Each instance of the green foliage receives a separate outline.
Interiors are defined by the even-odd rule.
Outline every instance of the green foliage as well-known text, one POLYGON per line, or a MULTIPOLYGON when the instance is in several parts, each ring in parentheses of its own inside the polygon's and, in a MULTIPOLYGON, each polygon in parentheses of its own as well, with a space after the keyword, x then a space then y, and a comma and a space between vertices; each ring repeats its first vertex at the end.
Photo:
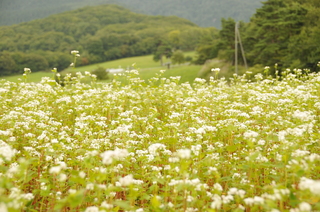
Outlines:
POLYGON ((173 53, 171 58, 172 64, 181 64, 185 62, 185 58, 183 52, 184 51, 178 50, 173 53))
POLYGON ((46 51, 42 52, 37 52, 40 54, 48 61, 49 67, 50 68, 57 68, 57 70, 61 71, 69 67, 70 64, 72 60, 72 55, 71 57, 70 52, 57 52, 46 51))
POLYGON ((97 75, 96 76, 98 80, 105 80, 109 79, 108 73, 105 68, 101 67, 98 67, 98 68, 92 71, 91 70, 91 74, 97 75))
POLYGON ((34 54, 33 53, 29 54, 26 54, 23 59, 22 61, 25 67, 29 67, 33 72, 42 71, 47 69, 50 67, 48 67, 49 65, 46 59, 42 56, 38 54, 34 54))
POLYGON ((173 48, 168 43, 164 41, 160 41, 160 42, 154 54, 154 58, 153 56, 154 61, 160 61, 160 64, 162 67, 163 63, 163 57, 168 58, 170 58, 172 56, 173 52, 173 48))
POLYGON ((275 0, 270 0, 265 2, 262 8, 258 9, 256 13, 252 19, 250 24, 253 25, 247 33, 246 39, 251 39, 255 41, 253 46, 246 45, 246 49, 249 51, 248 56, 248 61, 253 64, 262 64, 271 65, 277 63, 288 67, 291 61, 286 61, 286 59, 290 53, 288 46, 292 38, 300 33, 301 28, 304 24, 307 11, 304 7, 291 1, 275 0))
POLYGON ((11 55, 7 52, 0 52, 0 76, 10 75, 11 74, 15 72, 16 68, 16 64, 14 60, 12 59, 11 55))
MULTIPOLYGON (((270 73, 276 75, 276 70, 273 65, 278 64, 278 71, 283 71, 287 68, 307 68, 313 71, 317 70, 317 64, 320 59, 320 51, 319 47, 320 39, 320 6, 318 1, 310 0, 306 1, 288 0, 269 0, 264 2, 262 7, 257 10, 249 23, 240 22, 239 29, 247 61, 250 67, 259 64, 271 66, 270 73)), ((230 19, 222 19, 222 28, 219 33, 219 39, 217 45, 211 45, 210 42, 203 43, 197 48, 198 56, 198 63, 203 63, 208 59, 214 58, 211 55, 215 55, 217 49, 219 58, 234 64, 235 46, 235 20, 230 19)), ((238 59, 239 63, 243 63, 241 51, 239 47, 238 52, 239 57, 238 59)))
POLYGON ((193 57, 191 56, 186 56, 185 59, 186 62, 192 62, 193 61, 193 57))
POLYGON ((197 50, 198 54, 197 58, 195 62, 197 64, 204 64, 205 62, 206 61, 210 59, 215 58, 218 56, 218 52, 217 45, 201 45, 197 50))
MULTIPOLYGON (((214 59, 208 60, 204 63, 202 67, 198 73, 198 77, 205 79, 208 81, 210 80, 210 77, 220 77, 218 78, 224 77, 227 79, 228 79, 233 76, 234 71, 233 67, 231 63, 227 63, 224 61, 216 58, 214 59), (220 71, 218 74, 217 74, 211 70, 217 69, 218 67, 220 71)), ((241 72, 240 74, 244 73, 245 72, 241 72)))
MULTIPOLYGON (((157 60, 160 60, 160 55, 167 57, 171 57, 172 49, 194 50, 205 29, 200 28, 191 22, 181 18, 175 17, 148 16, 134 13, 122 7, 114 5, 104 5, 96 7, 87 7, 72 11, 50 16, 41 20, 36 20, 9 27, 0 27, 0 51, 5 51, 12 52, 11 56, 17 65, 16 69, 21 71, 24 67, 30 67, 34 71, 49 70, 55 67, 60 71, 66 68, 70 62, 70 57, 69 52, 74 49, 78 49, 81 53, 77 66, 92 64, 121 58, 151 54, 155 52, 157 60)), ((10 70, 6 74, 17 73, 10 70)))
POLYGON ((203 35, 199 41, 199 44, 196 50, 197 52, 197 57, 195 61, 196 64, 203 64, 208 60, 214 58, 215 58, 218 56, 219 44, 219 31, 218 31, 214 28, 209 28, 205 31, 204 31, 203 35))

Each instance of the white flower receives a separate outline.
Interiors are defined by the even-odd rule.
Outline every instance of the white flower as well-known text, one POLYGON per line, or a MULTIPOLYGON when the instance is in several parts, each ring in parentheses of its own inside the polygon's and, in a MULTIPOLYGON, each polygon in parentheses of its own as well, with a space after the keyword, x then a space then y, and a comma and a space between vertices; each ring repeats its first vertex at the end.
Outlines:
POLYGON ((187 202, 192 202, 194 199, 192 196, 188 195, 187 198, 187 202))
POLYGON ((81 171, 79 173, 79 177, 81 178, 85 178, 86 175, 85 172, 81 171))
POLYGON ((121 186, 127 186, 131 185, 134 181, 133 177, 131 174, 124 177, 119 179, 119 182, 121 186))
POLYGON ((155 156, 159 155, 158 150, 162 149, 163 150, 167 149, 165 148, 167 147, 163 144, 157 143, 153 143, 155 144, 151 144, 148 148, 149 153, 155 156))
POLYGON ((30 68, 24 68, 24 72, 26 72, 24 73, 29 72, 30 74, 31 70, 30 68))
POLYGON ((309 203, 303 202, 299 204, 299 208, 301 212, 307 212, 311 211, 312 208, 311 207, 309 203))
POLYGON ((174 204, 170 202, 168 204, 169 209, 170 208, 174 207, 174 204))
POLYGON ((218 183, 215 183, 213 187, 215 190, 222 191, 223 190, 222 186, 218 183))
POLYGON ((246 205, 251 206, 253 205, 255 201, 254 200, 253 198, 245 198, 244 201, 246 205))
POLYGON ((238 189, 236 188, 230 188, 228 192, 229 195, 236 195, 238 191, 238 189))
POLYGON ((244 133, 244 138, 248 139, 251 138, 256 138, 259 134, 256 132, 249 130, 244 133))
POLYGON ((86 185, 86 189, 89 190, 94 190, 94 184, 93 183, 89 183, 86 185))
POLYGON ((99 208, 95 206, 91 206, 87 208, 86 208, 85 212, 99 212, 99 208))
POLYGON ((265 145, 266 141, 261 139, 258 141, 258 144, 262 146, 265 145))
POLYGON ((60 142, 56 139, 52 139, 51 142, 52 143, 58 143, 60 142))
POLYGON ((72 54, 76 55, 77 54, 80 52, 76 50, 72 50, 71 53, 72 54))
POLYGON ((192 208, 188 207, 190 208, 186 208, 185 212, 197 212, 198 210, 198 208, 192 208))
POLYGON ((263 204, 264 203, 264 199, 261 197, 255 196, 253 199, 255 204, 263 204))
POLYGON ((41 190, 47 190, 47 188, 48 188, 44 182, 41 182, 40 186, 41 185, 40 189, 41 187, 41 190))
POLYGON ((199 155, 199 151, 200 151, 202 147, 199 143, 198 145, 195 145, 191 146, 191 149, 194 155, 195 154, 197 157, 199 155))
POLYGON ((7 207, 5 203, 1 202, 0 205, 0 211, 3 212, 8 212, 8 211, 7 207))
POLYGON ((101 154, 102 160, 103 163, 107 165, 111 164, 113 161, 114 160, 122 160, 128 156, 130 155, 126 149, 115 149, 114 151, 110 150, 106 151, 101 154))
POLYGON ((191 156, 191 150, 189 149, 181 149, 177 150, 177 154, 179 158, 180 157, 182 159, 189 159, 191 156))
POLYGON ((306 111, 302 112, 298 110, 294 112, 292 116, 295 118, 300 119, 302 121, 310 121, 314 119, 314 116, 310 113, 312 112, 306 111))
POLYGON ((61 167, 59 166, 53 166, 55 167, 51 167, 49 171, 50 174, 56 174, 60 173, 61 169, 61 167))
POLYGON ((216 73, 220 72, 220 68, 212 68, 211 71, 216 73))
POLYGON ((303 177, 302 177, 299 184, 299 188, 302 190, 304 190, 309 189, 311 193, 316 194, 314 195, 319 195, 320 197, 320 180, 314 180, 303 177))
POLYGON ((105 201, 101 203, 101 207, 103 207, 107 209, 112 209, 113 207, 113 205, 111 204, 109 204, 105 201))
POLYGON ((25 193, 27 194, 22 194, 21 197, 26 200, 29 201, 33 199, 34 197, 35 196, 31 193, 25 193))
POLYGON ((62 173, 58 176, 60 177, 57 179, 61 182, 62 182, 66 181, 67 177, 67 175, 62 173))
POLYGON ((75 189, 70 189, 67 191, 71 194, 73 194, 77 192, 75 189))
POLYGON ((0 140, 0 158, 1 156, 4 157, 5 160, 10 161, 12 157, 16 154, 16 150, 12 149, 11 146, 10 146, 6 143, 4 141, 0 140))
POLYGON ((220 196, 216 194, 215 194, 213 198, 213 201, 210 206, 212 209, 220 209, 222 205, 222 200, 220 196))

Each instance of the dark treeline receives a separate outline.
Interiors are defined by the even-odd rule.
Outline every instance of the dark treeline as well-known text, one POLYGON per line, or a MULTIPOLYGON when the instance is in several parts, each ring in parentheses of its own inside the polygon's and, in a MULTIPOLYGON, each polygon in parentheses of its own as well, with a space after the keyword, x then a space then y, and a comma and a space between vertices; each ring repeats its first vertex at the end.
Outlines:
MULTIPOLYGON (((258 9, 251 19, 249 23, 240 23, 240 31, 244 48, 249 66, 268 66, 273 67, 277 63, 279 69, 294 68, 305 68, 313 70, 317 70, 317 64, 320 60, 320 0, 269 0, 264 2, 262 7, 258 9)), ((208 38, 206 42, 198 48, 199 56, 198 62, 202 63, 208 59, 216 57, 234 63, 235 47, 235 20, 230 19, 222 19, 222 28, 219 33, 219 37, 208 38)), ((240 48, 238 54, 241 55, 240 48)))
POLYGON ((167 16, 173 15, 187 19, 203 27, 212 27, 220 28, 221 18, 226 18, 231 17, 236 20, 248 21, 257 8, 261 6, 260 0, 179 0, 53 0, 55 1, 49 0, 0 0, 0 25, 10 25, 33 20, 44 18, 50 15, 80 8, 85 6, 89 6, 105 4, 116 4, 127 8, 136 12, 151 15, 162 15, 167 16))
POLYGON ((64 69, 70 65, 71 59, 70 51, 75 49, 80 51, 81 55, 79 59, 78 65, 85 65, 127 57, 145 55, 154 53, 163 48, 162 46, 170 46, 171 49, 194 50, 200 39, 205 36, 218 31, 214 28, 201 28, 189 21, 184 19, 172 16, 168 17, 158 16, 151 16, 134 13, 122 7, 114 5, 103 5, 105 6, 88 7, 51 16, 47 18, 24 23, 17 25, 0 27, 0 75, 8 75, 21 73, 24 67, 28 67, 33 71, 39 71, 48 70, 55 67, 60 71, 64 69))

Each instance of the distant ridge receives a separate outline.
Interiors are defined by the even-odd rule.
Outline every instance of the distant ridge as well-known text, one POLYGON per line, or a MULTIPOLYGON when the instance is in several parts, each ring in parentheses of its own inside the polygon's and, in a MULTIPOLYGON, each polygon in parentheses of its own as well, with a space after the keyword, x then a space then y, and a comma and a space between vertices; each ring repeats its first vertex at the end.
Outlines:
POLYGON ((18 73, 26 67, 30 68, 33 72, 40 71, 49 70, 54 67, 61 71, 70 65, 70 51, 77 50, 81 52, 80 58, 78 60, 77 66, 92 64, 128 57, 152 54, 159 51, 161 56, 163 54, 169 55, 174 49, 178 49, 186 51, 193 51, 197 46, 201 38, 206 35, 217 34, 217 29, 213 27, 203 28, 186 19, 175 16, 155 16, 136 13, 118 5, 107 4, 98 6, 87 6, 74 10, 52 15, 42 19, 38 19, 10 26, 0 26, 0 75, 12 75, 18 73))
POLYGON ((50 15, 80 8, 85 6, 89 6, 107 4, 118 4, 136 12, 152 15, 173 15, 187 19, 203 27, 214 26, 212 27, 220 28, 221 18, 228 18, 230 17, 237 20, 249 21, 250 17, 255 13, 255 10, 261 6, 260 0, 201 0, 89 0, 35 0, 14 0, 0 0, 0 25, 10 25, 46 17, 50 15))

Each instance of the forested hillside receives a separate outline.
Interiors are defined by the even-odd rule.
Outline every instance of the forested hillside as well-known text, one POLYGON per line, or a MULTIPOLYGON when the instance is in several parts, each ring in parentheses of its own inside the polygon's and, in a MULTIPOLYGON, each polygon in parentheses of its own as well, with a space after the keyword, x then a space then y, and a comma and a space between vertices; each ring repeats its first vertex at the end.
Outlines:
MULTIPOLYGON (((275 75, 273 67, 277 64, 277 70, 283 70, 290 68, 310 69, 313 71, 318 70, 317 64, 320 60, 320 0, 269 0, 264 2, 262 7, 258 9, 251 19, 249 23, 240 23, 240 30, 246 58, 249 66, 270 66, 271 70, 275 75)), ((208 39, 206 43, 200 46, 198 50, 201 59, 200 63, 217 56, 221 59, 234 63, 235 59, 235 38, 234 34, 236 21, 230 18, 222 20, 222 28, 219 33, 219 39, 214 38, 208 39)), ((243 62, 240 47, 238 48, 239 62, 243 62)))
POLYGON ((200 26, 213 26, 219 29, 221 18, 226 18, 230 17, 236 20, 250 21, 249 19, 255 11, 255 9, 261 6, 260 0, 195 0, 89 0, 57 0, 53 1, 49 0, 14 0, 0 0, 0 25, 10 25, 46 17, 49 15, 58 13, 83 7, 89 5, 98 5, 110 3, 118 4, 136 12, 152 15, 173 15, 188 19, 200 26))
POLYGON ((217 34, 218 30, 214 28, 201 28, 188 20, 172 16, 151 16, 134 13, 122 7, 114 5, 106 5, 102 6, 88 7, 51 16, 47 18, 24 23, 17 25, 0 27, 0 75, 7 75, 21 73, 24 67, 28 67, 35 71, 47 70, 55 67, 62 70, 70 65, 70 50, 77 49, 82 53, 77 65, 84 65, 127 57, 151 54, 157 52, 163 55, 163 51, 178 49, 185 50, 194 50, 201 39, 207 35, 217 34))

